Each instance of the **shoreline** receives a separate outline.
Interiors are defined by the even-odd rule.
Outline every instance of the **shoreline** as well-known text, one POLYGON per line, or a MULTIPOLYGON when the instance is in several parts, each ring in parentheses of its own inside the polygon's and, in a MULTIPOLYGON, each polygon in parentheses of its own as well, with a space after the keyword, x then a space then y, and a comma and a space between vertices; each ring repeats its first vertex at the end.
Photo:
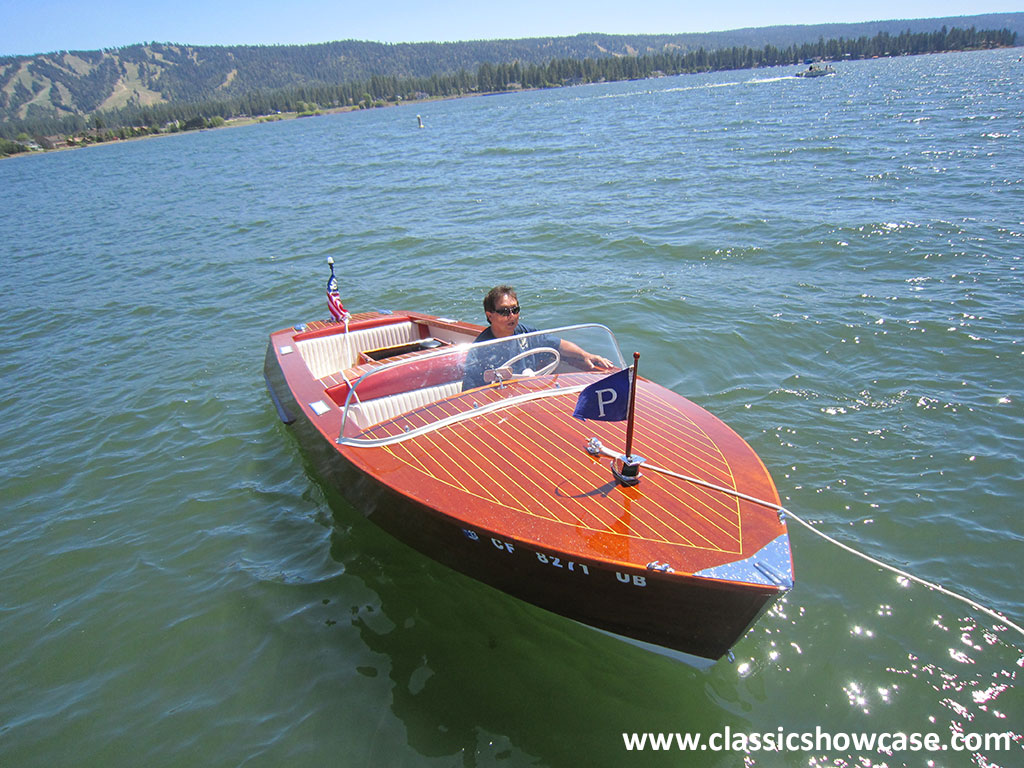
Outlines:
MULTIPOLYGON (((373 109, 411 105, 429 104, 433 102, 545 90, 544 87, 521 87, 517 88, 491 91, 462 93, 448 96, 428 96, 427 98, 394 102, 383 101, 370 106, 349 105, 337 107, 319 108, 311 112, 281 112, 270 114, 229 118, 221 118, 222 124, 184 130, 160 131, 125 137, 113 136, 108 139, 96 140, 95 135, 79 134, 64 138, 62 144, 52 147, 43 147, 33 140, 35 146, 12 154, 0 154, 0 160, 24 156, 31 156, 137 140, 166 137, 180 134, 247 126, 267 122, 274 122, 373 109)), ((919 53, 902 55, 930 55, 988 49, 968 49, 948 51, 923 51, 919 53)), ((731 71, 748 71, 801 65, 781 64, 767 67, 740 67, 731 71)), ((664 74, 656 74, 648 77, 633 78, 634 82, 664 77, 664 74)), ((578 83, 564 83, 550 86, 555 88, 572 87, 578 83)), ((997 49, 1011 49, 1018 46, 997 46, 997 49)), ((607 82, 603 80, 579 85, 607 82)), ((15 140, 7 140, 13 143, 22 143, 15 140)))
MULTIPOLYGON (((188 130, 162 131, 127 137, 117 137, 100 141, 76 141, 51 148, 39 147, 7 155, 0 155, 0 161, 23 157, 28 157, 150 139, 158 139, 187 134, 250 126, 263 123, 270 123, 351 112, 425 104, 450 100, 530 91, 538 89, 521 88, 516 90, 497 91, 482 93, 469 93, 452 96, 432 97, 413 101, 387 102, 371 107, 347 106, 318 109, 312 113, 284 112, 264 115, 239 117, 227 119, 220 125, 188 130)), ((65 141, 73 141, 77 136, 71 136, 65 141)))

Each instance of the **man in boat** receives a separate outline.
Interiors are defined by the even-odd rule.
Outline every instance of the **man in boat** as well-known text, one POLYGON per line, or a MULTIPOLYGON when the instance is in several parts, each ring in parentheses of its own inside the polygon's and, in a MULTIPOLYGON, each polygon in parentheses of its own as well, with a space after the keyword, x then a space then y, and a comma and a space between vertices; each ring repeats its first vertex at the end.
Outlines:
MULTIPOLYGON (((463 386, 463 391, 489 383, 484 376, 485 371, 497 368, 516 354, 543 347, 549 347, 557 349, 562 358, 583 370, 593 370, 599 368, 613 368, 614 364, 605 358, 588 352, 572 342, 544 335, 538 335, 523 339, 513 348, 503 344, 490 346, 482 350, 473 350, 467 356, 463 386)), ((514 289, 507 285, 500 285, 491 289, 484 298, 483 305, 489 326, 476 337, 474 343, 533 333, 538 330, 519 322, 521 309, 514 289)), ((523 373, 529 365, 537 365, 527 357, 518 363, 516 372, 523 373)), ((538 359, 544 353, 538 352, 538 359)))

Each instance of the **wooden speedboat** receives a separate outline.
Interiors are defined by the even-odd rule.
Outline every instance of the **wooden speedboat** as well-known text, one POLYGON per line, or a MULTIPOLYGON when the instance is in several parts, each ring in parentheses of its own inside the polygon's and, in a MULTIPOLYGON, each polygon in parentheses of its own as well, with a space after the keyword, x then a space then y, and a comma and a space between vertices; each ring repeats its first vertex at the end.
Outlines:
POLYGON ((608 457, 622 451, 624 423, 573 418, 580 391, 614 371, 582 371, 557 351, 562 338, 625 367, 615 336, 602 325, 583 325, 544 331, 528 346, 521 336, 472 345, 481 326, 413 312, 368 312, 333 321, 318 321, 272 333, 266 355, 265 378, 280 418, 294 428, 324 474, 357 507, 396 538, 436 560, 511 595, 646 648, 699 663, 720 658, 794 581, 787 530, 773 506, 780 502, 771 477, 753 450, 724 423, 687 399, 638 375, 635 384, 635 450, 644 457, 638 483, 625 485, 612 474, 608 457), (484 361, 486 384, 463 390, 467 369, 484 361))

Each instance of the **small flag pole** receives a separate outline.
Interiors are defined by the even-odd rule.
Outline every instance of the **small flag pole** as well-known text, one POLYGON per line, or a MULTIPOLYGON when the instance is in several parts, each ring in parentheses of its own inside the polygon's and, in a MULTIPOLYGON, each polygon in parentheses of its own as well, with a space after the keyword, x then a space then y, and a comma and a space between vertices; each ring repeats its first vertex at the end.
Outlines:
POLYGON ((619 483, 624 486, 634 486, 638 484, 641 478, 640 468, 645 459, 632 453, 632 446, 634 430, 635 399, 638 382, 637 375, 639 353, 634 352, 633 358, 632 377, 629 396, 625 452, 612 461, 611 466, 612 474, 619 483))
POLYGON ((626 432, 625 455, 628 459, 632 457, 632 445, 634 429, 635 398, 637 386, 637 379, 638 363, 640 355, 638 352, 633 352, 633 368, 630 391, 630 398, 628 408, 627 428, 626 432))

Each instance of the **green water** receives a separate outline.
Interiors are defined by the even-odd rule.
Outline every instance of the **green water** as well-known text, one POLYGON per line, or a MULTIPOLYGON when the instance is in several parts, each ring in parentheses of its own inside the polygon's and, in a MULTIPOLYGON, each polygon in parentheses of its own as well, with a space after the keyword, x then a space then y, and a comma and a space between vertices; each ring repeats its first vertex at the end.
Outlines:
POLYGON ((969 607, 880 571, 793 527, 797 588, 735 648, 736 660, 701 673, 632 648, 497 593, 421 558, 364 521, 318 476, 276 415, 264 389, 261 364, 269 331, 327 315, 323 294, 327 255, 343 269, 342 296, 348 309, 410 308, 482 323, 481 296, 499 281, 517 286, 525 323, 606 322, 626 352, 641 351, 645 374, 704 405, 747 438, 772 472, 786 505, 837 538, 1024 621, 1020 568, 1022 559, 1024 286, 1024 73, 1014 50, 843 63, 837 76, 804 81, 785 69, 700 75, 432 103, 14 158, 0 163, 2 312, 0 587, 0 766, 680 766, 1011 766, 1024 764, 1023 639, 969 607), (786 752, 627 752, 623 731, 724 733, 734 732, 917 732, 1013 733, 1013 749, 882 754, 841 748, 786 752))

